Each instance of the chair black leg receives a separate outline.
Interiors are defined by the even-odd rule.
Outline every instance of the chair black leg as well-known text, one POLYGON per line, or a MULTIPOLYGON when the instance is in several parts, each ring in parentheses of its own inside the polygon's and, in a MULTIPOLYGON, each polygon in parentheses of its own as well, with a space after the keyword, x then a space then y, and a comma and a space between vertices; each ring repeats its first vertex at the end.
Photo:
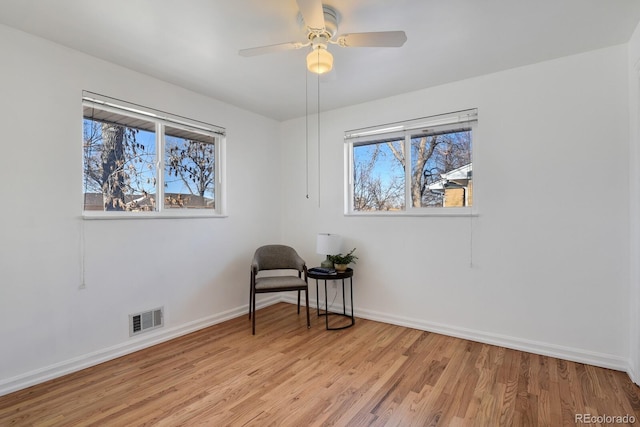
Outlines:
POLYGON ((300 314, 300 295, 301 291, 299 290, 298 289, 298 293, 297 308, 297 313, 300 314))
POLYGON ((311 327, 310 322, 309 305, 308 290, 309 289, 305 290, 306 307, 307 323, 307 327, 309 328, 311 327))
POLYGON ((253 273, 252 271, 250 278, 250 294, 249 313, 249 319, 253 318, 252 317, 252 312, 253 292, 253 284, 254 276, 253 278, 253 273))
POLYGON ((256 319, 255 308, 255 304, 256 296, 254 291, 252 289, 252 305, 251 309, 252 313, 252 335, 255 335, 255 323, 256 319))

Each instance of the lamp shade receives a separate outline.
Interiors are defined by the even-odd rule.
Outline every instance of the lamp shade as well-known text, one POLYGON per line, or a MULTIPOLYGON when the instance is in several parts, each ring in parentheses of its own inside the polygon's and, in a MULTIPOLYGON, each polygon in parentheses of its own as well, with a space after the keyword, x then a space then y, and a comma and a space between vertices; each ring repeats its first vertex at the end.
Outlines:
POLYGON ((323 255, 335 255, 341 253, 341 238, 338 234, 320 233, 317 236, 317 244, 316 253, 323 255))
POLYGON ((307 56, 306 60, 307 62, 307 67, 309 71, 319 74, 323 74, 327 72, 331 71, 333 64, 333 58, 332 54, 322 47, 318 46, 313 49, 307 56))

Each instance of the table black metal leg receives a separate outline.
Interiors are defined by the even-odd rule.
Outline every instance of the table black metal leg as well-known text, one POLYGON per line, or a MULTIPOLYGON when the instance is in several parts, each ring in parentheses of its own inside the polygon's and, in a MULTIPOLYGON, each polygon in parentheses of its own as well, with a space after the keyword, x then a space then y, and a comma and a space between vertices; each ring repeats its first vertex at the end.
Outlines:
POLYGON ((325 285, 325 321, 326 329, 329 330, 329 325, 328 321, 329 317, 328 307, 327 290, 327 282, 326 280, 324 281, 325 285))
POLYGON ((317 312, 317 316, 319 319, 320 315, 319 304, 318 280, 319 279, 315 279, 316 285, 316 294, 317 312))
POLYGON ((346 315, 346 308, 345 291, 345 282, 344 284, 345 279, 343 277, 342 281, 342 285, 343 301, 343 315, 346 315))
POLYGON ((308 276, 316 280, 316 301, 317 317, 325 316, 325 328, 328 330, 337 330, 349 328, 355 324, 353 300, 353 281, 352 277, 353 271, 349 268, 346 272, 340 273, 336 276, 314 275, 316 277, 308 276), (342 294, 343 309, 342 313, 338 312, 330 312, 328 309, 328 288, 327 281, 330 280, 341 280, 342 288, 342 294), (329 315, 341 316, 351 320, 350 324, 338 327, 329 327, 329 315), (318 280, 324 280, 324 292, 325 306, 323 312, 321 312, 319 303, 320 301, 318 280), (346 309, 347 303, 346 298, 345 279, 349 277, 350 295, 350 300, 349 302, 351 306, 350 314, 348 314, 346 309))

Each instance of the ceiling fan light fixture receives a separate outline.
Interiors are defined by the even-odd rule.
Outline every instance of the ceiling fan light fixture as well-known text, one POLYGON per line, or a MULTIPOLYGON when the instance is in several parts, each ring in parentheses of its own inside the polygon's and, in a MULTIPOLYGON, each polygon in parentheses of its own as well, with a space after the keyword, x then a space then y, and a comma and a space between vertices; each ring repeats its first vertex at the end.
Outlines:
POLYGON ((386 31, 351 33, 338 35, 338 24, 340 20, 340 13, 332 7, 322 4, 323 0, 296 0, 299 9, 298 22, 306 27, 307 35, 305 42, 298 42, 294 41, 239 50, 239 54, 246 57, 289 50, 305 48, 311 45, 311 51, 306 57, 308 71, 321 75, 330 72, 333 67, 333 55, 326 49, 329 44, 337 45, 342 48, 361 47, 401 47, 408 40, 404 31, 386 31))
POLYGON ((314 73, 319 74, 323 74, 328 72, 332 70, 333 64, 333 57, 331 53, 325 48, 321 46, 316 46, 307 56, 306 60, 308 70, 314 73))

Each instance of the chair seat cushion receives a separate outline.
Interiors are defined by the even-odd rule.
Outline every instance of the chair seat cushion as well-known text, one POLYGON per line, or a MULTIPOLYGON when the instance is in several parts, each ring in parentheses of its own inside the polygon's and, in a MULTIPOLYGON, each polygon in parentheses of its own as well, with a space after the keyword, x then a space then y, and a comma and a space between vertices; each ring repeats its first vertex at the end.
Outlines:
POLYGON ((272 277, 266 277, 256 278, 255 285, 256 291, 263 290, 290 289, 303 289, 307 287, 307 283, 302 279, 296 276, 276 276, 272 277))

